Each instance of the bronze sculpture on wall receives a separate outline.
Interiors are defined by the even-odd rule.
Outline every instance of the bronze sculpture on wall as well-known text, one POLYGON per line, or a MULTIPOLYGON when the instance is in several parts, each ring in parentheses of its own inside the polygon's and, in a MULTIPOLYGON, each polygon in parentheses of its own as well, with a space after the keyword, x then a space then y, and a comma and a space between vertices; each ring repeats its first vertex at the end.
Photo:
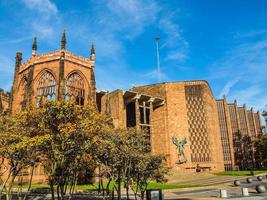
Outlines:
POLYGON ((176 145, 177 151, 177 156, 178 158, 176 162, 178 164, 182 164, 187 162, 187 158, 185 156, 184 151, 185 145, 187 142, 186 137, 185 137, 180 141, 175 137, 177 136, 173 136, 172 139, 173 144, 176 145), (183 157, 182 158, 182 159, 179 158, 183 157))

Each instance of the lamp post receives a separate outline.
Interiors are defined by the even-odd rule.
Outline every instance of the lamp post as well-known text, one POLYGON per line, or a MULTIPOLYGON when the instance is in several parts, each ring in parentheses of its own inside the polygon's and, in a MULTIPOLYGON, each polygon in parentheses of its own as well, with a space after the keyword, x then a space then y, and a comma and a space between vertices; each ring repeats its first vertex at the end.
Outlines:
POLYGON ((159 47, 159 42, 160 38, 161 37, 157 36, 155 38, 156 43, 157 57, 157 68, 158 82, 162 81, 161 80, 161 75, 160 66, 160 62, 159 47))

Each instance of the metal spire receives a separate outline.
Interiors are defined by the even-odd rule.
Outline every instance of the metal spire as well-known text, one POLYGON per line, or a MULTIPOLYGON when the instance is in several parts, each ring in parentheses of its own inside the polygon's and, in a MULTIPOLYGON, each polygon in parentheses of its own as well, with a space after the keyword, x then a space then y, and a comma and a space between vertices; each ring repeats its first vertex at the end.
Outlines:
POLYGON ((93 60, 95 59, 95 52, 94 43, 92 43, 91 51, 90 55, 90 59, 93 60))
POLYGON ((32 56, 35 56, 36 55, 37 47, 37 38, 35 34, 32 47, 32 56))
POLYGON ((66 31, 64 30, 63 34, 62 32, 61 45, 61 49, 64 50, 66 49, 66 31))
POLYGON ((91 55, 94 54, 95 54, 94 43, 92 43, 91 51, 91 55))
POLYGON ((159 47, 159 43, 160 37, 158 36, 157 35, 155 39, 156 43, 157 55, 157 70, 158 82, 162 81, 161 80, 161 75, 160 66, 160 62, 159 47))

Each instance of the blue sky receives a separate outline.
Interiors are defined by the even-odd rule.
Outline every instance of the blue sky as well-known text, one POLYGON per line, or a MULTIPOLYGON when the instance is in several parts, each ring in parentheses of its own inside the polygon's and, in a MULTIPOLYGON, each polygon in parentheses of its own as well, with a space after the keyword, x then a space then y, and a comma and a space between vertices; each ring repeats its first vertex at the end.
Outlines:
POLYGON ((203 79, 209 82, 216 98, 221 98, 224 93, 230 102, 237 98, 239 105, 246 103, 248 107, 253 106, 257 109, 262 109, 267 103, 267 0, 219 0, 215 1, 205 0, 198 1, 192 0, 172 0, 166 1, 144 0, 77 0, 73 1, 47 0, 20 0, 16 1, 0 0, 0 87, 9 90, 13 80, 14 59, 16 51, 22 51, 24 62, 30 56, 33 37, 36 32, 38 40, 38 53, 42 53, 57 50, 60 46, 60 39, 62 31, 66 28, 67 34, 67 50, 89 58, 91 42, 95 42, 96 54, 96 63, 95 67, 97 86, 99 90, 127 89, 135 85, 149 84, 158 82, 156 67, 156 53, 155 36, 160 35, 161 81, 172 81, 195 80, 203 79))

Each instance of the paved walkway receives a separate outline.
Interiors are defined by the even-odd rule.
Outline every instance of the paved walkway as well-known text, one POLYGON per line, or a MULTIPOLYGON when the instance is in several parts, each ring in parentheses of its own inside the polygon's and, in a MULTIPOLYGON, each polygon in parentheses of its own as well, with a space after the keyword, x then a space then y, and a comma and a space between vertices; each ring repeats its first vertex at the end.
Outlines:
POLYGON ((174 170, 170 172, 171 174, 167 177, 168 181, 168 183, 176 183, 183 184, 196 185, 207 186, 219 184, 222 184, 234 181, 234 180, 238 180, 246 178, 245 176, 220 176, 214 175, 210 173, 205 172, 197 173, 195 172, 179 171, 174 170))
POLYGON ((241 180, 247 177, 233 176, 213 176, 215 177, 210 177, 204 178, 193 180, 185 180, 178 183, 187 184, 189 184, 205 186, 217 185, 226 183, 233 182, 235 180, 241 180))
MULTIPOLYGON (((263 184, 267 189, 267 180, 265 176, 262 182, 258 181, 256 177, 257 176, 253 177, 253 182, 249 184, 245 181, 247 177, 241 176, 217 176, 207 173, 197 173, 179 172, 169 176, 169 183, 174 183, 196 185, 200 185, 201 187, 188 188, 178 189, 165 190, 164 195, 166 200, 212 200, 219 199, 220 193, 220 189, 227 190, 228 199, 241 200, 267 200, 267 193, 262 194, 258 194, 255 189, 256 185, 263 184), (250 196, 248 197, 242 197, 241 188, 248 188, 250 196), (240 180, 241 185, 237 187, 233 185, 233 180, 240 180)), ((103 199, 100 197, 98 198, 96 193, 94 197, 88 197, 92 195, 82 193, 84 194, 76 194, 75 200, 91 200, 103 199)), ((39 195, 29 199, 39 200, 44 199, 49 199, 50 195, 39 195)))
MULTIPOLYGON (((206 179, 197 179, 193 183, 198 183, 207 186, 196 188, 190 188, 171 190, 165 190, 165 200, 202 200, 206 199, 208 200, 219 199, 220 193, 220 189, 227 190, 228 198, 229 199, 242 200, 240 199, 249 200, 258 200, 267 199, 267 193, 259 194, 256 192, 255 187, 260 184, 263 184, 267 189, 267 181, 265 178, 262 182, 258 181, 256 177, 251 177, 253 178, 253 182, 249 184, 246 181, 246 177, 240 177, 235 177, 229 178, 223 177, 221 180, 214 177, 210 177, 206 179), (242 197, 241 188, 248 188, 250 196, 248 197, 242 197), (237 178, 240 180, 241 184, 240 186, 234 186, 233 181, 237 178)), ((190 181, 186 183, 191 183, 190 181)))

